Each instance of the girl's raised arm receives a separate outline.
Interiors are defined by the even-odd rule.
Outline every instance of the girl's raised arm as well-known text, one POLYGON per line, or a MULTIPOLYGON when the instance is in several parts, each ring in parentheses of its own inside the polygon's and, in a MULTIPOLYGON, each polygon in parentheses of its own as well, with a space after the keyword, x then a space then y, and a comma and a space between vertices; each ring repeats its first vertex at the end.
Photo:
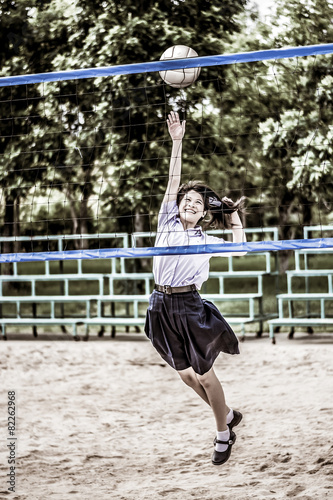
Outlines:
POLYGON ((180 121, 178 113, 171 111, 167 120, 168 128, 172 141, 172 149, 170 161, 168 184, 163 201, 165 203, 176 200, 178 191, 180 185, 181 171, 182 140, 185 133, 185 119, 182 123, 180 121))

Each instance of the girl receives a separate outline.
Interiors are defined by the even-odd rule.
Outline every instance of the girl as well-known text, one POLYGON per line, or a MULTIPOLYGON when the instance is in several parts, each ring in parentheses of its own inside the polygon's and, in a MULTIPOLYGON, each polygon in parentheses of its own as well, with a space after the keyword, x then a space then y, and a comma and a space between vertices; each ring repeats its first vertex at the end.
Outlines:
MULTIPOLYGON (((232 429, 243 419, 241 413, 226 406, 223 389, 213 369, 213 363, 220 352, 239 354, 238 341, 234 333, 219 311, 212 303, 202 299, 197 291, 208 278, 210 254, 199 254, 175 256, 162 256, 154 257, 153 271, 156 285, 151 296, 147 312, 145 330, 146 334, 162 358, 177 371, 183 381, 193 389, 212 409, 216 421, 217 433, 214 443, 215 447, 212 459, 213 464, 221 465, 229 459, 236 436, 232 429)), ((168 184, 159 214, 157 236, 155 246, 176 246, 220 243, 225 240, 205 234, 197 223, 210 216, 206 226, 231 226, 234 242, 246 242, 244 231, 237 210, 243 204, 243 197, 235 203, 227 198, 221 199, 213 190, 201 183, 193 182, 180 186, 182 141, 185 131, 185 120, 181 123, 177 113, 171 112, 168 117, 167 123, 172 142, 172 149, 168 184)), ((230 253, 218 255, 244 255, 246 253, 230 253)))

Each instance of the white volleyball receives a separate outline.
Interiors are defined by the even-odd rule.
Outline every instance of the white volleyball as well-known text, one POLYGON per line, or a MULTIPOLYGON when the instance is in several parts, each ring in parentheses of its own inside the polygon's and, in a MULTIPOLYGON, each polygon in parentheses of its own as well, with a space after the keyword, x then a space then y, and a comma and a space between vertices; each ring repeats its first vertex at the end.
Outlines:
MULTIPOLYGON (((197 67, 198 68, 188 68, 171 70, 161 71, 159 72, 161 77, 165 83, 173 87, 178 88, 183 88, 188 86, 195 82, 200 74, 201 68, 197 67)), ((191 48, 183 45, 176 45, 169 48, 164 52, 160 58, 161 60, 184 59, 198 56, 197 52, 191 48)))

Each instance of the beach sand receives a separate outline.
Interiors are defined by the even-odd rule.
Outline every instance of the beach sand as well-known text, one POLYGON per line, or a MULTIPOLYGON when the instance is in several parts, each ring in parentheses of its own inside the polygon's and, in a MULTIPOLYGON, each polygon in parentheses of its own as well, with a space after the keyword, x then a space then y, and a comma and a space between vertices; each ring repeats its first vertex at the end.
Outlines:
POLYGON ((215 430, 214 419, 210 409, 157 354, 143 334, 123 334, 114 339, 92 339, 86 342, 37 340, 9 340, 0 344, 1 395, 0 497, 20 500, 77 499, 155 500, 161 498, 177 500, 332 499, 333 495, 333 336, 297 334, 295 339, 288 341, 286 332, 277 335, 277 345, 272 345, 267 336, 260 339, 251 338, 242 343, 240 356, 220 355, 215 364, 216 372, 224 387, 228 405, 243 412, 244 419, 236 429, 237 438, 230 460, 219 468, 211 463, 215 430), (16 434, 16 492, 9 493, 6 475, 9 471, 7 440, 7 393, 16 390, 17 425, 16 434))

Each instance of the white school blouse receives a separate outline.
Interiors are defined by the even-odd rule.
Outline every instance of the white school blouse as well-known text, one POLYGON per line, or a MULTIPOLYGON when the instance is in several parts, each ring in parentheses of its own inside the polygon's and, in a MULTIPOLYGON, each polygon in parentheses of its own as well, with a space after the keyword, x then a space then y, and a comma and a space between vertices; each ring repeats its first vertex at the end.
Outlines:
MULTIPOLYGON (((153 260, 153 271, 155 283, 161 285, 167 285, 175 287, 195 284, 199 291, 204 282, 208 279, 209 271, 209 261, 212 256, 217 254, 182 254, 184 255, 162 256, 155 256, 153 260)), ((226 242, 221 238, 215 237, 204 233, 199 225, 185 231, 179 217, 179 211, 176 201, 172 201, 167 203, 162 204, 158 218, 158 226, 155 247, 180 246, 213 244, 226 242)), ((219 253, 220 257, 228 254, 219 253)))

